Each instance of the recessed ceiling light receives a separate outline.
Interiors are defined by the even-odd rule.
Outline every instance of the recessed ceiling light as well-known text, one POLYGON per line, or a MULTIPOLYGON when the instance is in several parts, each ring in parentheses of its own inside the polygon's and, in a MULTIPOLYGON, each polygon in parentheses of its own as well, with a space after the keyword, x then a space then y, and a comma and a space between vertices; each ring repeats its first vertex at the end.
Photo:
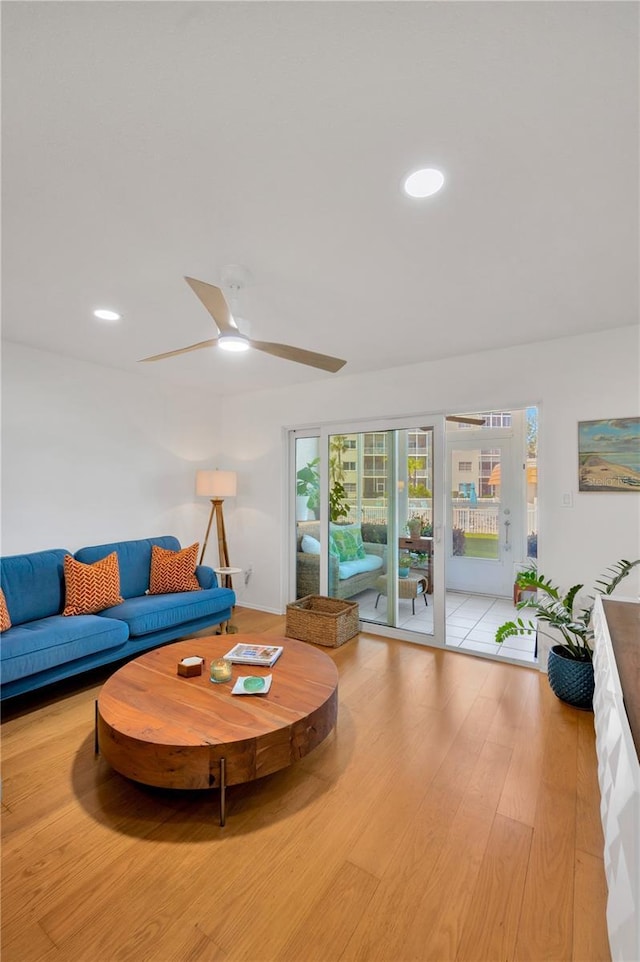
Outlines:
POLYGON ((111 321, 116 321, 121 319, 121 315, 114 311, 107 309, 96 309, 93 313, 95 317, 102 320, 111 321))
POLYGON ((404 183, 405 192, 410 196, 416 198, 424 198, 433 195, 441 189, 444 183, 444 176, 440 170, 433 168, 423 168, 415 171, 407 177, 404 183))

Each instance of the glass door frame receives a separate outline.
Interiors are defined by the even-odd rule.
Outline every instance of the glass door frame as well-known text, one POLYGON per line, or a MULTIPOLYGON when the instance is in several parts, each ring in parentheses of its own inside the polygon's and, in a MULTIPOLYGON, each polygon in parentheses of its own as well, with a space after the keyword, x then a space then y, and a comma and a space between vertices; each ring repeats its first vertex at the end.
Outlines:
MULTIPOLYGON (((287 574, 286 580, 281 581, 285 594, 281 606, 282 610, 286 610, 286 604, 296 600, 297 558, 297 508, 296 445, 298 440, 307 438, 312 439, 317 439, 320 447, 320 426, 291 427, 283 429, 284 451, 283 473, 288 482, 283 486, 285 500, 283 514, 287 521, 286 530, 282 547, 282 557, 287 559, 288 563, 285 567, 287 574)), ((322 475, 320 481, 322 494, 322 475)))
MULTIPOLYGON (((431 560, 433 585, 432 600, 434 616, 433 634, 424 634, 373 622, 364 622, 364 628, 368 633, 405 640, 433 647, 445 647, 445 622, 446 614, 445 595, 446 573, 445 544, 446 506, 445 471, 445 415, 424 414, 351 421, 333 422, 320 425, 319 430, 320 443, 320 519, 329 518, 329 436, 423 429, 433 430, 433 488, 432 493, 433 515, 433 556, 431 560)), ((320 593, 326 595, 328 591, 328 523, 321 524, 320 593)), ((397 498, 394 503, 395 521, 390 527, 398 533, 397 498)), ((315 432, 292 432, 292 437, 308 436, 315 432)), ((388 604, 395 603, 397 620, 397 597, 388 599, 388 604)), ((295 518, 295 508, 289 515, 295 518)), ((394 478, 397 473, 397 464, 394 468, 394 478)))
MULTIPOLYGON (((511 416, 511 425, 507 427, 468 429, 459 434, 447 433, 445 472, 447 492, 447 526, 449 533, 446 546, 450 577, 455 582, 449 586, 451 590, 506 598, 511 597, 515 568, 522 567, 526 560, 526 409, 513 407, 508 410, 511 416), (451 457, 454 451, 458 452, 488 449, 501 449, 501 487, 497 529, 498 539, 498 556, 495 560, 487 559, 469 558, 466 567, 471 571, 474 564, 480 569, 496 564, 500 567, 494 574, 502 578, 501 585, 487 583, 481 578, 474 578, 469 574, 468 579, 474 585, 473 589, 466 587, 458 572, 454 573, 454 567, 462 570, 459 562, 453 559, 451 538, 453 530, 453 471, 451 457)), ((490 582, 491 573, 486 571, 490 582)))

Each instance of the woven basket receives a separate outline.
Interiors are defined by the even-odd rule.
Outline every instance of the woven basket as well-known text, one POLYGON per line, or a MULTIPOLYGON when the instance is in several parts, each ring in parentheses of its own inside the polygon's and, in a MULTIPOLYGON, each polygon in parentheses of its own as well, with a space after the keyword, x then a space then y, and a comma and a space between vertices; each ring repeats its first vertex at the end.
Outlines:
POLYGON ((321 596, 310 595, 287 605, 285 636, 329 647, 338 647, 359 633, 359 608, 358 603, 321 596))

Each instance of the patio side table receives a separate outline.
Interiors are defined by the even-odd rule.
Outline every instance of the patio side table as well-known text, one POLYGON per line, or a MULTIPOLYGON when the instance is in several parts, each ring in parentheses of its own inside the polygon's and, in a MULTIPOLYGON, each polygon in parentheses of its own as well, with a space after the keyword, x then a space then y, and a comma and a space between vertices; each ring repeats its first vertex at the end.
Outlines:
POLYGON ((417 537, 413 538, 409 537, 399 537, 398 542, 399 550, 412 552, 426 555, 426 569, 427 591, 430 595, 433 591, 432 574, 433 538, 429 537, 417 537))
MULTIPOLYGON (((424 596, 425 605, 428 606, 427 593, 427 580, 423 577, 408 577, 404 578, 398 578, 398 595, 399 599, 410 599, 412 603, 412 614, 415 615, 415 599, 420 595, 424 596)), ((376 582, 378 593, 374 607, 377 607, 379 599, 381 595, 387 595, 387 576, 380 576, 376 582)))

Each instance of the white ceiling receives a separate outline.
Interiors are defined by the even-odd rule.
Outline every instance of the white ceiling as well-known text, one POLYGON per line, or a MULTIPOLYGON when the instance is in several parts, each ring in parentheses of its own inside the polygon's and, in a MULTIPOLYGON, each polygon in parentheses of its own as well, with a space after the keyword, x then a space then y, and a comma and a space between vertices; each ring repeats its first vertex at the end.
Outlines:
POLYGON ((3 258, 3 335, 6 339, 174 383, 211 386, 227 393, 294 384, 638 322, 638 4, 622 2, 489 3, 481 2, 194 2, 6 2, 2 4, 3 258), (225 264, 243 264, 253 275, 236 308, 255 338, 282 342, 347 358, 345 369, 335 376, 260 354, 229 356, 213 348, 145 366, 136 360, 215 336, 214 323, 182 278, 185 273, 217 285, 225 264), (412 202, 400 192, 403 176, 418 166, 439 166, 447 178, 444 191, 427 201, 412 202), (116 307, 125 317, 117 326, 92 320, 96 306, 116 307))

